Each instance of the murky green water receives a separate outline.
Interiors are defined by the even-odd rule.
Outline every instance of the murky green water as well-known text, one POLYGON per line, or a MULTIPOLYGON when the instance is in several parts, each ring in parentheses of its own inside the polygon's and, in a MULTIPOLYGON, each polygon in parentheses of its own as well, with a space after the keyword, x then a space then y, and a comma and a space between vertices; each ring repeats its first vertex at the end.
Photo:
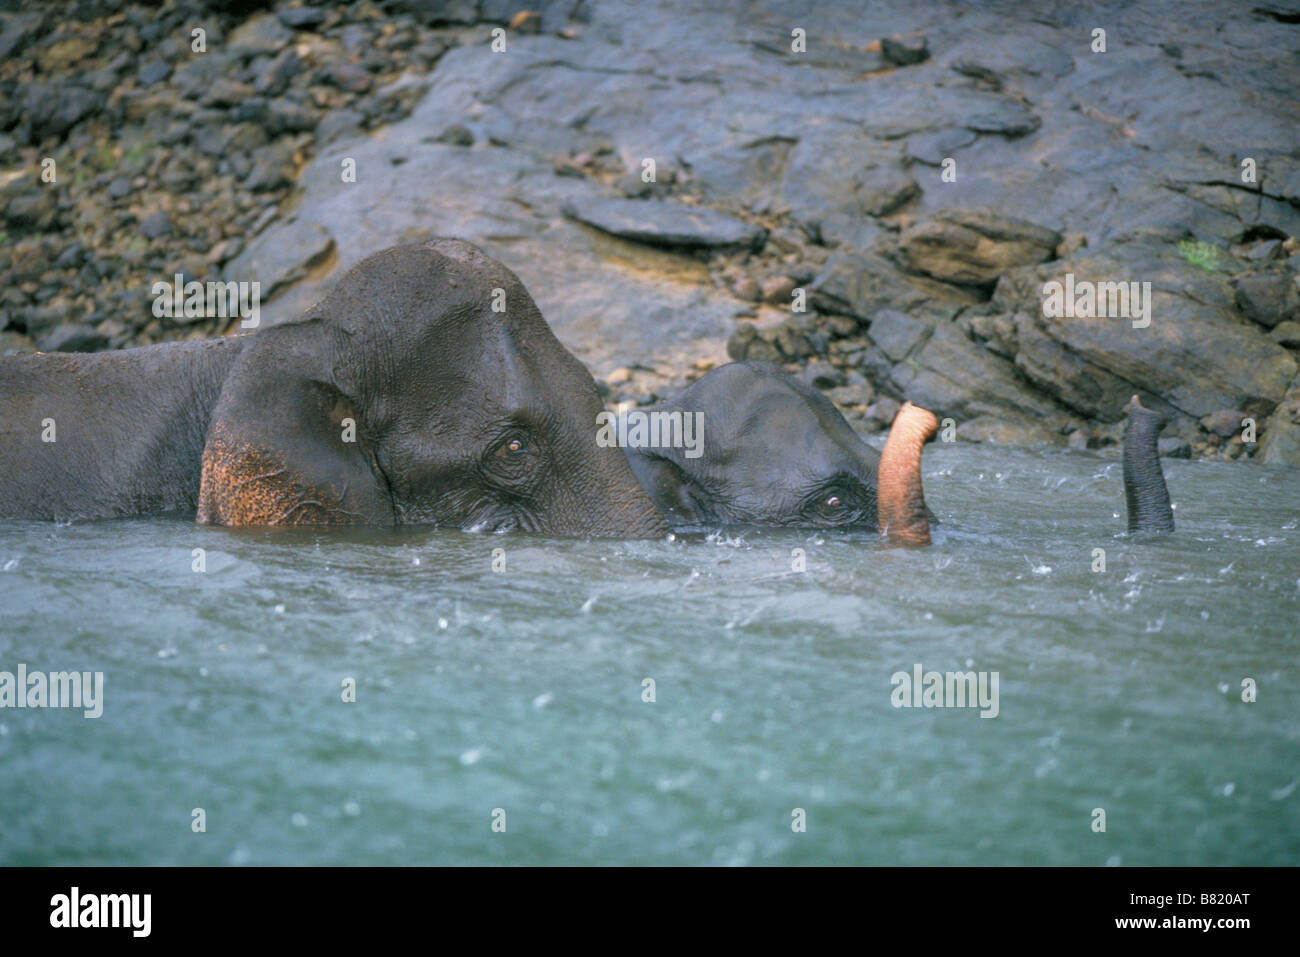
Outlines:
POLYGON ((766 531, 641 543, 575 542, 443 532, 231 532, 167 518, 62 526, 0 525, 0 669, 103 671, 105 712, 97 721, 68 710, 0 710, 0 863, 873 863, 1300 864, 1300 472, 1241 465, 1166 462, 1180 530, 1172 539, 1143 545, 1124 539, 1119 462, 1087 455, 939 446, 927 451, 926 490, 943 523, 930 550, 884 550, 869 537, 766 531), (891 707, 892 673, 923 669, 998 672, 1000 712, 891 707), (1241 701, 1244 677, 1258 683, 1258 701, 1241 701), (193 572, 192 548, 206 550, 206 572, 193 572), (192 831, 192 809, 205 809, 206 833, 192 831), (1106 833, 1093 833, 1094 807, 1106 810, 1106 833), (806 572, 792 572, 792 550, 806 551, 806 572), (1106 549, 1107 571, 1093 572, 1094 548, 1106 549), (356 703, 341 700, 346 678, 356 679, 356 703), (492 550, 505 549, 505 572, 492 571, 492 550), (795 808, 806 812, 806 832, 792 830, 795 808), (494 808, 505 811, 505 832, 493 832, 494 808), (643 702, 644 679, 654 679, 654 703, 643 702))

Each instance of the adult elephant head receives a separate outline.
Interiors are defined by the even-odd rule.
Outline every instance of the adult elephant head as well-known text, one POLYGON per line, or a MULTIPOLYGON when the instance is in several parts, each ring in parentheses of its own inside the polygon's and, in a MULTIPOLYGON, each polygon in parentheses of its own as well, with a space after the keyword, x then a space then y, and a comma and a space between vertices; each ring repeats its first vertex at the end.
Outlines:
POLYGON ((925 412, 909 405, 885 451, 886 497, 877 496, 882 456, 863 442, 827 398, 773 366, 755 362, 737 362, 714 369, 670 400, 651 408, 626 412, 619 422, 619 436, 638 479, 673 525, 771 525, 801 527, 879 529, 893 541, 928 543, 928 523, 920 486, 920 447, 933 433, 925 412), (665 434, 675 435, 679 423, 684 442, 663 441, 665 434))
POLYGON ((457 240, 440 240, 378 252, 352 269, 326 298, 297 320, 262 330, 249 337, 225 380, 211 418, 203 453, 197 516, 202 523, 243 526, 300 524, 424 524, 486 530, 518 529, 556 535, 650 538, 666 531, 665 523, 633 476, 621 451, 596 445, 596 419, 602 407, 592 377, 554 336, 518 277, 471 244, 457 240))

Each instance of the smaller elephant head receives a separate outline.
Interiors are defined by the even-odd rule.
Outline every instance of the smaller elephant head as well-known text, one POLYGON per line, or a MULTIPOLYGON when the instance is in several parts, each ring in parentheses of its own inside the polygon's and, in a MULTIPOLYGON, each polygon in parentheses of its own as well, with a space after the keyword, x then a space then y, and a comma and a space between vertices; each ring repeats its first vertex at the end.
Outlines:
POLYGON ((422 524, 491 530, 520 529, 558 535, 650 537, 667 529, 618 449, 597 446, 598 394, 590 374, 556 339, 517 276, 471 244, 453 239, 387 249, 361 262, 318 304, 297 320, 250 335, 224 384, 212 416, 203 455, 198 514, 200 522, 230 525, 335 524, 422 524))
POLYGON ((625 449, 635 474, 661 511, 676 525, 739 524, 877 529, 877 472, 881 455, 862 441, 828 399, 771 365, 742 361, 717 368, 665 403, 636 413, 699 413, 699 448, 637 447, 627 421, 623 423, 625 449))

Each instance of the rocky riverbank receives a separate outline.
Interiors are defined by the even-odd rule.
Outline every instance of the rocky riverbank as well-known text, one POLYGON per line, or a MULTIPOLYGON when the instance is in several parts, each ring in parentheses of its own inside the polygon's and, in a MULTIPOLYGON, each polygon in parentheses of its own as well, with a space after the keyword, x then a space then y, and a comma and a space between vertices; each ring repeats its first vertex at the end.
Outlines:
POLYGON ((780 361, 827 393, 862 432, 883 429, 904 397, 952 419, 958 439, 1102 449, 1118 441, 1123 404, 1133 392, 1171 417, 1162 448, 1169 454, 1300 464, 1300 67, 1300 7, 1190 3, 1174 18, 1154 1, 1094 12, 1065 4, 1026 14, 1013 3, 962 13, 942 3, 786 5, 778 0, 641 4, 625 0, 458 0, 306 5, 168 2, 159 9, 86 1, 73 17, 23 11, 0 18, 0 212, 0 350, 109 348, 232 331, 229 320, 155 318, 151 284, 174 276, 261 282, 264 322, 295 316, 361 257, 398 242, 449 234, 475 241, 518 272, 562 340, 591 367, 612 402, 652 402, 729 357, 780 361), (1078 303, 1046 315, 1044 288, 1100 289, 1100 316, 1078 303), (41 180, 45 159, 56 162, 56 182, 41 180))

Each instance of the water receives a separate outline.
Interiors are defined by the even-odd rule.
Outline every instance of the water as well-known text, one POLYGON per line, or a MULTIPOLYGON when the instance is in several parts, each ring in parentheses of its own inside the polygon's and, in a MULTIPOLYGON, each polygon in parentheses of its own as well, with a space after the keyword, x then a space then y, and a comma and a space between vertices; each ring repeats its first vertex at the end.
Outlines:
POLYGON ((170 517, 77 525, 0 525, 0 669, 104 671, 104 716, 93 721, 71 710, 0 710, 0 864, 372 864, 510 863, 923 864, 1300 864, 1300 470, 1166 461, 1179 529, 1173 539, 1143 544, 1125 538, 1119 461, 1079 454, 940 445, 925 453, 929 503, 943 521, 929 550, 885 550, 869 536, 768 530, 650 542, 583 542, 425 531, 226 531, 170 517), (890 676, 920 663, 925 670, 998 672, 999 716, 985 720, 973 709, 894 709, 890 676), (1241 701, 1245 677, 1258 683, 1258 701, 1241 701), (206 573, 193 572, 192 548, 206 550, 206 573), (344 679, 356 679, 356 703, 341 701, 344 679), (1106 810, 1106 833, 1093 833, 1093 808, 1106 810), (192 809, 205 810, 206 833, 192 831, 192 809), (806 551, 806 572, 792 572, 792 550, 806 551), (1106 550, 1106 572, 1092 572, 1094 548, 1106 550), (505 549, 505 572, 492 571, 492 550, 505 549), (494 808, 505 811, 505 833, 493 832, 494 808), (644 678, 654 679, 655 702, 642 701, 644 678), (792 830, 795 808, 806 813, 806 832, 792 830))

